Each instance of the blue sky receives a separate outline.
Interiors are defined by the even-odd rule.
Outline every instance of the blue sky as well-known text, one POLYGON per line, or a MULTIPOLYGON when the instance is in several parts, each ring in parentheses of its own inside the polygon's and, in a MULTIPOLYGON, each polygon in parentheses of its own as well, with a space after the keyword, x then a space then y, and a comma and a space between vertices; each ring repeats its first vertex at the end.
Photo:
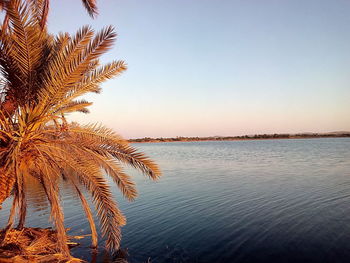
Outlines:
POLYGON ((52 0, 48 27, 52 32, 65 31, 73 33, 82 25, 89 24, 97 30, 106 25, 114 25, 119 36, 114 48, 102 58, 105 62, 117 59, 125 60, 130 68, 123 75, 104 84, 102 94, 87 97, 94 102, 89 115, 73 115, 70 119, 85 122, 102 122, 127 138, 146 137, 200 136, 219 135, 238 135, 242 134, 350 130, 350 0, 310 0, 306 1, 292 0, 229 0, 98 0, 99 16, 93 20, 87 15, 79 0, 52 0))

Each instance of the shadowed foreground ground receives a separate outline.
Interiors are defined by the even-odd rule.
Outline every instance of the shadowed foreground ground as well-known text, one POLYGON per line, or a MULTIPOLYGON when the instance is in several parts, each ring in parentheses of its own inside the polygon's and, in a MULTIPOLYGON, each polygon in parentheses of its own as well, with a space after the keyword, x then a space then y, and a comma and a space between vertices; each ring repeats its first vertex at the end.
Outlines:
MULTIPOLYGON (((10 229, 6 234, 4 229, 0 231, 0 262, 19 262, 17 263, 26 262, 73 262, 83 262, 79 259, 75 258, 69 258, 60 253, 57 246, 57 232, 51 229, 33 228, 23 228, 22 230, 10 229)), ((67 244, 72 248, 78 244, 70 241, 75 237, 71 237, 67 244)))
MULTIPOLYGON (((43 263, 71 263, 86 262, 78 258, 71 257, 67 257, 60 252, 57 243, 57 232, 49 228, 23 228, 22 230, 14 229, 10 229, 6 234, 5 230, 0 230, 0 263, 26 263, 30 262, 43 263)), ((106 262, 110 262, 127 263, 127 252, 123 250, 119 250, 113 257, 113 260, 106 258, 106 262)), ((70 249, 77 246, 80 244, 72 241, 84 238, 83 236, 68 236, 67 243, 70 249)))

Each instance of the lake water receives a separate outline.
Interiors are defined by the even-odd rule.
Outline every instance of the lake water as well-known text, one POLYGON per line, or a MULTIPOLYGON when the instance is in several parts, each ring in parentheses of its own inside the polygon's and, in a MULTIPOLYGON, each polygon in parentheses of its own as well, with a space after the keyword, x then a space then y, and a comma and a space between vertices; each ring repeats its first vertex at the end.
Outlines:
MULTIPOLYGON (((161 165, 164 176, 157 182, 152 182, 133 170, 129 170, 134 176, 139 192, 139 198, 134 202, 130 203, 123 200, 116 187, 113 188, 120 207, 128 219, 127 225, 123 229, 123 238, 122 247, 128 248, 131 262, 147 262, 148 258, 155 262, 350 262, 350 138, 329 138, 321 139, 272 140, 213 142, 187 142, 144 144, 133 145, 146 153, 161 165)), ((89 227, 78 202, 66 188, 62 197, 64 205, 67 226, 72 228, 70 234, 89 234, 89 227)), ((27 226, 48 226, 47 220, 48 212, 45 208, 45 198, 39 193, 30 197, 36 203, 30 208, 27 226)), ((89 238, 84 238, 80 247, 73 250, 75 256, 80 256, 89 260, 89 238)), ((3 225, 8 208, 9 201, 0 214, 0 224, 3 225)), ((102 262, 104 255, 100 255, 97 262, 102 262)))

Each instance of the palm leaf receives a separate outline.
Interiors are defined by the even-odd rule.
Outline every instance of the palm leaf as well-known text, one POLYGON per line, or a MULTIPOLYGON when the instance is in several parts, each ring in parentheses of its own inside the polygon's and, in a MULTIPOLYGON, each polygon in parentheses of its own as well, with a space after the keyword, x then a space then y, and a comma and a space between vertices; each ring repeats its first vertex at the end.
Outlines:
POLYGON ((82 2, 87 11, 91 17, 95 17, 98 14, 96 2, 95 0, 82 0, 82 2))

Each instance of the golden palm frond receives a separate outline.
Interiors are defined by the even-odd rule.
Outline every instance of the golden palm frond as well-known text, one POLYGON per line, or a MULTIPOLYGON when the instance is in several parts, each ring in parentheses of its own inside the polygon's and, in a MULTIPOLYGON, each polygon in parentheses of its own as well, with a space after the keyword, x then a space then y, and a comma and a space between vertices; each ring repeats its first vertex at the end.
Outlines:
POLYGON ((82 2, 90 16, 93 17, 95 17, 98 13, 96 2, 96 0, 82 0, 82 2))
MULTIPOLYGON (((46 25, 49 11, 50 1, 48 0, 25 0, 31 5, 32 9, 32 13, 33 12, 40 23, 40 24, 43 29, 46 25)), ((83 5, 90 16, 93 18, 98 14, 98 9, 95 0, 82 0, 83 5)), ((5 5, 7 0, 0 0, 0 12, 5 5)))
POLYGON ((35 17, 38 21, 42 29, 44 29, 46 25, 48 16, 49 8, 49 4, 50 6, 49 0, 27 0, 29 3, 32 9, 32 13, 33 13, 35 17))
POLYGON ((98 236, 92 213, 88 203, 78 186, 73 180, 72 182, 74 185, 77 193, 80 199, 84 210, 90 225, 92 240, 92 248, 96 248, 98 243, 98 236))

